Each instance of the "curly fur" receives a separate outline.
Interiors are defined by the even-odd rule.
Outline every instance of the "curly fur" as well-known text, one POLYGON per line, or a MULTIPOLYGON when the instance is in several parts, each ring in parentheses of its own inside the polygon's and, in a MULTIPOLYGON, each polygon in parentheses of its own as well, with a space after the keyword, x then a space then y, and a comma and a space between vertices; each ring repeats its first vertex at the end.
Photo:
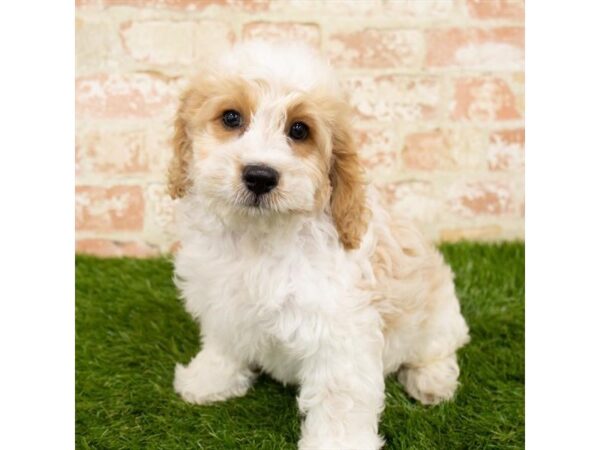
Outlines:
POLYGON ((390 217, 378 201, 377 193, 364 182, 348 108, 330 66, 309 48, 297 44, 276 45, 254 42, 239 45, 206 69, 184 94, 175 124, 174 157, 169 171, 171 196, 179 199, 177 214, 181 244, 175 263, 176 281, 188 311, 201 325, 203 349, 187 366, 176 365, 174 388, 186 401, 201 404, 244 395, 260 370, 282 382, 299 385, 298 405, 304 416, 300 449, 377 449, 384 444, 378 433, 378 419, 384 404, 384 376, 395 373, 410 395, 428 405, 452 398, 459 374, 455 351, 468 341, 468 331, 454 291, 452 272, 439 254, 410 223, 390 217), (260 200, 253 198, 240 179, 243 166, 258 163, 268 165, 280 172, 279 185, 260 200), (296 143, 286 136, 290 121, 301 119, 310 126, 310 138, 296 143), (244 117, 243 126, 235 130, 224 129, 220 119, 224 109, 238 109, 244 117))

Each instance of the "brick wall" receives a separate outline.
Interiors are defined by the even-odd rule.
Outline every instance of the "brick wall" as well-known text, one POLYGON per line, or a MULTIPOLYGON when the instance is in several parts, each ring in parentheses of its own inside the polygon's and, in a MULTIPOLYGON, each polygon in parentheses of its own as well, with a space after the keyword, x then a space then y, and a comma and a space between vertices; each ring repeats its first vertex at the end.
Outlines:
POLYGON ((417 220, 430 237, 437 240, 523 238, 524 232, 524 1, 514 0, 334 0, 330 1, 154 0, 76 0, 76 225, 77 251, 106 255, 150 255, 169 251, 174 243, 172 204, 165 192, 165 168, 171 153, 168 143, 178 93, 205 58, 246 37, 302 39, 325 52, 339 71, 355 109, 357 134, 370 177, 380 189, 392 209, 417 220))

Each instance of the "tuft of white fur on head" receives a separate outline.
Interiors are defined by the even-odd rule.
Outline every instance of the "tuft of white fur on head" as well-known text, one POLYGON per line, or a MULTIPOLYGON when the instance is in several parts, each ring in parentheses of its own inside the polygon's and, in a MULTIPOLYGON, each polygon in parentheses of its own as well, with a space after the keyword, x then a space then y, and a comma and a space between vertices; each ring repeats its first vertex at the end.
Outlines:
POLYGON ((259 79, 268 80, 273 85, 288 86, 300 92, 308 92, 315 88, 319 88, 331 93, 335 96, 341 96, 341 92, 337 77, 331 66, 315 49, 300 42, 287 42, 271 43, 259 40, 255 40, 238 44, 218 61, 216 69, 225 73, 242 77, 248 79, 259 79))

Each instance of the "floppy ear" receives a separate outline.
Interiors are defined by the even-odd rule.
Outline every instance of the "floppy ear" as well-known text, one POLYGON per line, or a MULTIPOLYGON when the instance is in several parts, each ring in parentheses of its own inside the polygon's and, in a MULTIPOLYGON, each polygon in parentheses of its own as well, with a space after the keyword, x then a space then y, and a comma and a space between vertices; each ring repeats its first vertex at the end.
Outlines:
POLYGON ((356 145, 352 136, 349 120, 345 117, 342 123, 338 123, 335 127, 333 137, 333 146, 332 150, 333 156, 332 166, 330 172, 330 179, 332 187, 331 202, 331 213, 341 241, 345 249, 350 250, 359 248, 363 236, 367 229, 371 214, 366 204, 365 183, 363 177, 363 169, 358 156, 356 145))
POLYGON ((182 198, 187 192, 191 185, 191 181, 188 176, 189 167, 191 163, 192 153, 192 147, 191 140, 188 133, 188 114, 187 114, 189 99, 191 95, 191 90, 187 90, 182 94, 174 125, 174 132, 172 140, 173 150, 173 154, 168 171, 168 191, 172 199, 182 198))

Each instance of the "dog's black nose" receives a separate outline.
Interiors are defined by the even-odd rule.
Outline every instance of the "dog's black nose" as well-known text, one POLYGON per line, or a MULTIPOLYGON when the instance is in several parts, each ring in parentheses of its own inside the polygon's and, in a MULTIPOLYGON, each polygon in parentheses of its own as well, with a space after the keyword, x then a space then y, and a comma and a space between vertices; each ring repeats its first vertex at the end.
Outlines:
POLYGON ((279 175, 277 171, 270 167, 262 165, 246 165, 242 172, 242 178, 247 188, 257 195, 261 195, 270 191, 277 186, 279 175))

